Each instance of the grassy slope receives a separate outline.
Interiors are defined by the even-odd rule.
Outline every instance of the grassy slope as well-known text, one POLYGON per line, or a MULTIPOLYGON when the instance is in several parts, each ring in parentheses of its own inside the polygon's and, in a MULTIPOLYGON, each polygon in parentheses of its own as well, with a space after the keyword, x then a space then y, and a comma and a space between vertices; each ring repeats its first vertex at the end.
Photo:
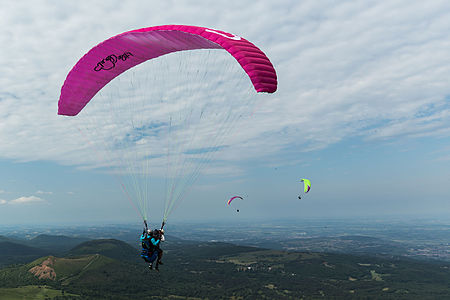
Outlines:
POLYGON ((51 288, 47 286, 24 286, 16 288, 0 288, 0 300, 22 300, 26 299, 28 300, 35 299, 37 300, 52 299, 57 296, 64 296, 62 295, 76 297, 77 295, 64 292, 64 294, 62 290, 58 290, 51 288))

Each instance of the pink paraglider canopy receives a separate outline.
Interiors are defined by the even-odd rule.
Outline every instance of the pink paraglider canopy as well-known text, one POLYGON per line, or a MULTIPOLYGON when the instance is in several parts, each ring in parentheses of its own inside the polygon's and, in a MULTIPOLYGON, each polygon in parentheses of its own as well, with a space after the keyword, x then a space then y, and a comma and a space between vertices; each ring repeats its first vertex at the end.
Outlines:
POLYGON ((95 95, 101 89, 114 78, 129 69, 148 60, 170 53, 178 51, 198 49, 225 49, 238 61, 249 77, 256 91, 261 92, 274 93, 277 88, 277 79, 275 70, 266 55, 252 43, 238 36, 221 31, 202 27, 179 25, 164 25, 129 31, 115 36, 104 41, 93 48, 81 58, 69 73, 62 87, 58 107, 58 114, 72 116, 77 115, 95 95))
POLYGON ((239 196, 235 196, 231 198, 230 198, 227 203, 229 206, 233 200, 237 198, 241 199, 242 201, 243 199, 243 198, 239 196))

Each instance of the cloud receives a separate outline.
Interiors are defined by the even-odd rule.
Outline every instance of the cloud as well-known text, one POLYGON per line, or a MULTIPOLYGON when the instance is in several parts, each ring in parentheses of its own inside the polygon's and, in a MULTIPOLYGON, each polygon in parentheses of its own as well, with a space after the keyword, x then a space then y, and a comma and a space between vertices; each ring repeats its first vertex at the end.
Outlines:
POLYGON ((36 194, 41 194, 41 195, 45 194, 49 195, 53 194, 53 192, 43 191, 40 190, 36 191, 36 194))
POLYGON ((2 199, 0 199, 0 205, 7 204, 7 201, 2 199))
MULTIPOLYGON (((69 70, 88 49, 107 38, 123 31, 159 24, 182 23, 213 27, 235 33, 252 41, 266 53, 276 68, 279 80, 279 89, 275 94, 264 96, 251 118, 239 120, 237 132, 216 146, 224 146, 217 155, 209 157, 212 161, 210 173, 229 172, 222 164, 232 165, 245 160, 269 161, 271 157, 284 165, 300 152, 321 149, 350 138, 359 137, 363 141, 374 140, 381 141, 406 138, 415 139, 426 137, 442 138, 450 136, 450 87, 447 82, 450 77, 450 58, 448 34, 450 29, 449 2, 437 1, 424 7, 422 3, 409 1, 381 2, 377 1, 328 3, 313 1, 258 1, 252 4, 236 0, 211 2, 204 1, 180 1, 175 7, 171 1, 155 3, 150 7, 146 1, 120 1, 72 4, 64 2, 43 1, 39 2, 11 2, 0 11, 0 43, 5 54, 0 56, 0 139, 9 142, 0 144, 1 158, 23 161, 47 160, 66 165, 77 165, 85 168, 108 167, 99 158, 108 156, 119 157, 119 153, 93 150, 89 142, 73 128, 70 119, 55 115, 61 86, 69 70), (97 17, 98 11, 109 12, 101 18, 97 17), (252 27, 247 26, 248 20, 252 20, 252 27)), ((153 158, 157 173, 164 174, 164 158, 153 158)), ((156 117, 176 107, 165 107, 151 113, 156 117)), ((157 154, 164 153, 164 143, 151 149, 157 154)), ((192 146, 189 150, 201 148, 201 140, 186 144, 192 146)), ((126 135, 125 127, 117 122, 118 133, 126 135)), ((92 120, 91 126, 101 126, 96 118, 92 120)), ((153 145, 158 144, 158 135, 153 138, 153 145)), ((106 138, 98 143, 112 141, 106 138)))
POLYGON ((47 202, 43 199, 35 196, 28 196, 30 197, 25 196, 12 200, 8 201, 9 204, 17 205, 21 204, 36 203, 40 203, 47 202))

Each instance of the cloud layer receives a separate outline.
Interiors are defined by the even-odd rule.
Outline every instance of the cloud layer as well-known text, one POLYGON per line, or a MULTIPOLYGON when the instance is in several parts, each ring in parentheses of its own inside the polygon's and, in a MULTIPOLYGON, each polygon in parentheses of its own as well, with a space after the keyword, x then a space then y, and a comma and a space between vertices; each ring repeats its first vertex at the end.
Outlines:
MULTIPOLYGON (((367 141, 430 137, 441 138, 450 136, 450 63, 450 41, 447 36, 450 31, 450 4, 445 1, 435 1, 426 4, 408 1, 323 2, 311 1, 259 1, 252 4, 240 1, 176 1, 157 2, 150 5, 147 1, 65 2, 42 1, 16 2, 9 1, 0 12, 0 75, 0 140, 0 157, 20 161, 48 160, 70 165, 97 166, 97 161, 83 138, 75 135, 69 121, 56 115, 60 88, 68 71, 87 50, 104 39, 127 30, 155 25, 173 23, 198 25, 222 29, 242 36, 253 42, 269 56, 278 72, 279 88, 277 93, 264 99, 250 119, 241 122, 242 129, 228 143, 220 155, 221 161, 229 166, 238 160, 276 160, 280 165, 292 159, 292 153, 322 149, 340 141, 356 137, 367 141)), ((218 162, 216 170, 230 171, 218 162)))

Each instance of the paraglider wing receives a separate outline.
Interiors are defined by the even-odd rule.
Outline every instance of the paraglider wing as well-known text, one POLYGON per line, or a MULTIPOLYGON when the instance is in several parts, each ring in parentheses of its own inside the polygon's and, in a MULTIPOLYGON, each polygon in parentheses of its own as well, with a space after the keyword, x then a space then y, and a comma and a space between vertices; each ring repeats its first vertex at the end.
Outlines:
POLYGON ((227 203, 229 206, 233 200, 237 198, 241 199, 242 201, 243 199, 243 198, 239 196, 235 196, 231 198, 230 198, 227 203))
POLYGON ((310 180, 306 179, 301 179, 301 182, 304 182, 304 193, 308 193, 311 187, 311 183, 310 180))
POLYGON ((216 153, 225 146, 225 139, 253 105, 258 93, 274 93, 277 89, 277 75, 271 62, 261 50, 244 38, 218 30, 202 27, 178 25, 163 25, 124 32, 101 42, 86 53, 69 72, 61 89, 58 105, 58 115, 79 116, 71 121, 85 137, 92 134, 89 142, 99 148, 99 158, 111 161, 95 162, 95 167, 110 167, 118 179, 121 187, 130 201, 144 220, 148 220, 147 213, 150 208, 150 178, 162 175, 165 169, 166 189, 163 222, 187 195, 204 168, 211 163, 216 153), (98 98, 89 107, 84 108, 94 98, 98 98))
POLYGON ((275 70, 266 55, 258 48, 248 41, 238 36, 221 31, 202 27, 178 25, 165 25, 139 29, 126 32, 107 39, 93 48, 79 60, 69 73, 62 87, 58 107, 58 115, 76 116, 86 105, 103 87, 120 74, 133 67, 146 61, 169 53, 186 50, 203 49, 223 49, 227 51, 234 57, 244 70, 252 82, 254 89, 258 92, 274 93, 277 88, 277 78, 275 70))

